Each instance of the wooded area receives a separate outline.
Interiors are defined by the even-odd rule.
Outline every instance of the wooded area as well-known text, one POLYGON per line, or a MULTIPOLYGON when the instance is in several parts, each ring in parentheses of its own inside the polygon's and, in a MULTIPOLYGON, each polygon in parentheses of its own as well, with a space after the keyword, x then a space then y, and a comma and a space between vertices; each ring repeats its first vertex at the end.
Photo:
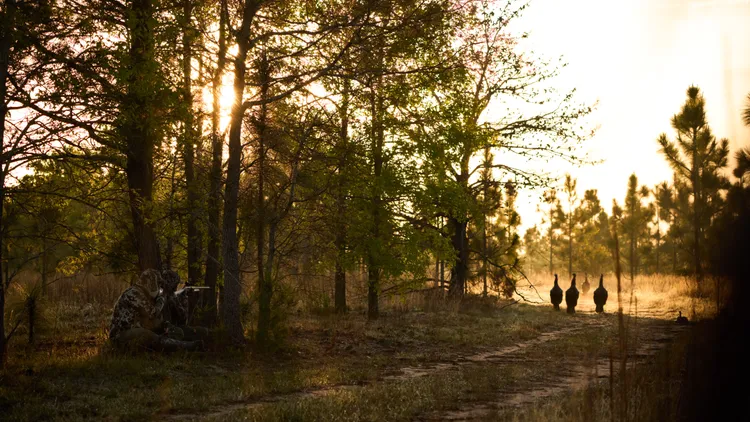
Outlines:
MULTIPOLYGON (((288 319, 303 312, 344 315, 356 311, 375 323, 386 300, 407 302, 415 291, 445 306, 484 312, 487 296, 509 301, 497 310, 527 300, 538 280, 548 283, 558 274, 592 283, 616 273, 620 319, 620 264, 633 301, 636 277, 645 278, 659 295, 656 279, 685 281, 679 300, 715 301, 714 313, 736 305, 746 267, 742 253, 750 204, 750 146, 731 153, 728 139, 716 139, 706 116, 706 100, 698 86, 688 86, 683 105, 675 104, 671 134, 653 135, 662 156, 674 172, 674 178, 651 187, 642 184, 635 173, 622 182, 624 197, 602 205, 597 190, 579 186, 572 170, 559 181, 557 173, 538 170, 539 163, 560 163, 570 169, 597 164, 584 147, 596 130, 587 119, 594 109, 557 82, 566 62, 535 54, 528 45, 523 16, 529 4, 512 0, 338 0, 287 2, 268 0, 0 0, 0 362, 7 364, 12 337, 23 331, 33 344, 37 312, 50 289, 71 280, 113 278, 117 295, 149 270, 175 271, 187 285, 208 287, 189 300, 193 323, 221 331, 231 345, 264 352, 279 350, 288 333, 288 319), (543 222, 523 232, 516 202, 521 191, 538 191, 543 222)), ((743 110, 743 122, 750 127, 750 94, 743 110)), ((546 324, 554 324, 555 316, 533 314, 546 324)), ((497 330, 496 322, 471 328, 497 330)), ((458 312, 450 321, 462 326, 458 312)))
POLYGON ((518 222, 512 202, 517 188, 546 184, 549 179, 495 159, 498 154, 537 158, 557 157, 580 163, 575 150, 588 134, 574 123, 591 109, 574 103, 572 92, 557 93, 549 82, 563 65, 534 57, 518 47, 525 35, 509 30, 526 5, 484 1, 307 2, 299 4, 257 1, 235 2, 147 2, 6 2, 3 14, 3 144, 3 255, 6 290, 17 272, 31 265, 45 276, 88 271, 127 273, 165 266, 176 269, 192 284, 211 288, 204 299, 206 322, 216 321, 218 299, 222 324, 237 342, 244 337, 240 309, 243 286, 250 286, 258 307, 256 339, 262 345, 272 336, 274 316, 286 299, 278 284, 290 277, 318 275, 332 278, 337 312, 347 310, 347 274, 366 267, 369 318, 378 318, 378 296, 384 291, 418 288, 443 277, 426 272, 438 256, 450 273, 444 283, 451 295, 464 295, 469 280, 477 277, 510 293, 520 272, 518 222), (483 116, 489 104, 499 101, 509 108, 499 120, 487 121, 483 116), (231 110, 221 108, 230 101, 224 84, 232 78, 231 110), (473 271, 476 256, 481 255, 482 271, 473 271))

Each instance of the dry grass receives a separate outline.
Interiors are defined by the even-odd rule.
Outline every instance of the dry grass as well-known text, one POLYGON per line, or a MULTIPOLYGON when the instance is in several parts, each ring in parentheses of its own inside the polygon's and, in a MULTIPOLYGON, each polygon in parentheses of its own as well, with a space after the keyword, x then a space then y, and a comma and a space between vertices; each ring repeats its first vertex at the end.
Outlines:
MULTIPOLYGON (((273 356, 256 356, 250 352, 232 351, 208 354, 160 356, 124 356, 111 353, 106 344, 106 332, 116 287, 122 281, 81 277, 65 282, 90 299, 89 303, 63 290, 48 290, 50 323, 34 346, 26 346, 22 335, 13 340, 8 368, 0 377, 0 410, 8 420, 91 419, 144 420, 161 413, 200 412, 223 405, 294 392, 345 385, 354 385, 320 397, 278 401, 216 417, 222 420, 403 420, 456 409, 464 404, 496 400, 498 389, 524 389, 560 369, 562 362, 592 362, 606 355, 617 334, 615 287, 611 277, 604 278, 611 295, 606 315, 594 315, 590 295, 581 297, 578 315, 572 316, 552 311, 547 303, 550 280, 540 275, 538 289, 542 298, 526 295, 542 303, 516 303, 493 298, 471 297, 458 301, 445 300, 435 289, 391 296, 381 302, 383 316, 379 321, 367 322, 362 304, 354 303, 355 311, 347 315, 300 313, 289 318, 287 343, 273 356), (388 382, 382 380, 403 368, 458 361, 463 356, 513 345, 550 331, 588 323, 592 328, 533 347, 524 354, 528 360, 501 366, 488 362, 453 371, 436 372, 420 378, 388 382)), ((695 303, 697 315, 708 318, 715 310, 714 300, 679 277, 640 277, 635 281, 639 321, 629 334, 632 344, 637 344, 638 329, 661 319, 673 319, 675 310, 695 303)), ((545 400, 549 404, 513 413, 518 420, 606 420, 609 410, 607 386, 599 386, 566 395, 567 401, 545 400)), ((643 409, 655 406, 648 400, 668 385, 654 380, 648 366, 638 366, 630 388, 643 409)), ((678 351, 665 359, 679 366, 678 351)), ((630 298, 627 285, 624 297, 630 298)))
MULTIPOLYGON (((624 275, 621 282, 623 311, 628 315, 649 317, 663 319, 675 319, 679 311, 694 321, 713 318, 717 313, 717 303, 724 303, 729 293, 728 288, 720 289, 719 281, 715 279, 708 279, 699 286, 692 278, 681 276, 659 274, 657 275, 637 275, 633 284, 624 275)), ((525 286, 520 291, 525 297, 541 302, 546 306, 549 302, 549 292, 555 279, 547 274, 534 274, 529 277, 535 289, 525 286)), ((610 292, 605 312, 617 312, 617 286, 616 277, 612 274, 604 274, 604 286, 610 292)), ((593 291, 597 288, 599 277, 589 276, 591 288, 587 296, 581 293, 577 310, 591 313, 595 307, 593 300, 593 291)), ((565 291, 570 285, 570 280, 562 275, 559 279, 559 286, 565 291)), ((579 275, 577 285, 580 292, 583 278, 579 275)))

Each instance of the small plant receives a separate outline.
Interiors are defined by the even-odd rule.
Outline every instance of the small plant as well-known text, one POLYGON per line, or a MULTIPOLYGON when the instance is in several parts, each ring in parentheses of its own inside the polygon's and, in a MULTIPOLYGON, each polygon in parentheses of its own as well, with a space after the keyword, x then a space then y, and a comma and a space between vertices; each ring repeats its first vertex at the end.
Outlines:
POLYGON ((33 344, 36 336, 40 331, 46 327, 47 320, 46 315, 46 302, 40 282, 35 284, 22 286, 19 288, 20 292, 15 301, 11 302, 8 307, 11 321, 14 321, 12 326, 14 327, 7 337, 10 338, 17 328, 23 328, 27 331, 28 344, 33 344))

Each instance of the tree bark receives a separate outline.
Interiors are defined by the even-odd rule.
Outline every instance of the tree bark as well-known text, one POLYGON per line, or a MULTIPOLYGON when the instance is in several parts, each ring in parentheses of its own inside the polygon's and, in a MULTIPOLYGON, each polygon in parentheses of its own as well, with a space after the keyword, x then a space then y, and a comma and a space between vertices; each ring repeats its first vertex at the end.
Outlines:
MULTIPOLYGON (((483 224, 483 296, 487 297, 488 293, 488 288, 487 283, 488 273, 487 275, 488 267, 487 244, 487 229, 486 231, 487 220, 485 216, 483 224)), ((486 189, 485 191, 485 198, 486 196, 486 189)))
POLYGON ((153 189, 153 158, 155 149, 159 141, 154 116, 157 112, 152 94, 157 91, 158 86, 154 75, 157 65, 154 58, 154 44, 153 21, 154 7, 153 0, 133 0, 127 22, 130 30, 130 46, 128 54, 130 65, 130 76, 126 83, 126 92, 122 105, 123 122, 120 129, 127 146, 126 172, 128 181, 129 197, 139 268, 142 272, 147 269, 158 269, 160 265, 160 258, 157 239, 151 212, 153 189))
POLYGON ((634 282, 635 272, 636 261, 635 263, 636 255, 635 251, 636 247, 635 233, 631 231, 630 238, 630 253, 629 251, 630 258, 630 266, 631 286, 634 282))
POLYGON ((445 281, 445 260, 441 259, 440 262, 440 283, 441 293, 444 289, 445 281))
POLYGON ((572 276, 573 246, 572 233, 572 227, 573 223, 572 218, 573 209, 572 211, 572 204, 569 208, 569 213, 568 230, 569 264, 569 277, 573 277, 572 276))
POLYGON ((194 168, 195 154, 194 146, 198 138, 194 120, 193 107, 192 78, 192 55, 193 29, 191 24, 192 14, 192 0, 183 0, 183 67, 183 99, 185 110, 183 125, 183 149, 187 195, 188 214, 187 227, 187 264, 188 284, 196 284, 201 277, 201 268, 200 261, 202 253, 202 238, 199 227, 200 203, 199 187, 196 180, 194 168))
MULTIPOLYGON (((469 262, 468 242, 467 235, 468 220, 467 216, 450 216, 448 219, 450 227, 453 229, 452 244, 455 255, 448 294, 455 297, 464 295, 467 290, 467 282, 469 262)), ((464 144, 462 154, 460 165, 460 171, 455 180, 464 192, 469 192, 469 165, 472 155, 472 151, 468 145, 464 144)), ((477 119, 472 119, 466 126, 474 126, 477 119)))
POLYGON ((250 45, 249 40, 251 24, 260 6, 261 0, 246 0, 244 5, 242 22, 236 37, 238 50, 234 62, 234 101, 231 112, 227 169, 227 177, 225 186, 222 253, 224 269, 223 307, 222 312, 225 327, 231 339, 236 342, 244 342, 244 332, 241 319, 240 306, 241 284, 239 262, 239 249, 237 233, 237 223, 242 150, 241 143, 241 133, 244 114, 243 98, 245 89, 246 61, 250 45))
MULTIPOLYGON (((271 269, 270 265, 275 241, 275 223, 269 235, 269 248, 268 267, 264 264, 266 219, 265 182, 264 183, 266 151, 267 106, 264 102, 260 107, 260 113, 255 125, 258 133, 257 164, 258 168, 257 215, 256 228, 257 278, 259 298, 259 304, 258 327, 256 337, 256 342, 260 348, 264 348, 268 345, 271 321, 271 303, 273 290, 271 269)), ((261 80, 261 99, 266 100, 268 96, 270 77, 267 57, 264 53, 260 66, 259 73, 261 80)))
POLYGON ((7 274, 4 270, 5 265, 5 231, 4 210, 6 166, 4 151, 4 142, 5 124, 7 113, 7 85, 10 57, 9 57, 14 25, 14 18, 16 6, 15 0, 7 0, 6 9, 2 12, 0 25, 0 369, 4 368, 7 358, 7 344, 4 325, 5 299, 5 292, 8 286, 7 274))
POLYGON ((381 271, 381 256, 383 246, 381 242, 382 209, 381 181, 383 165, 384 132, 381 119, 383 100, 376 92, 377 87, 373 87, 371 94, 372 132, 373 176, 371 203, 371 213, 372 221, 371 242, 376 242, 375 246, 371 245, 368 254, 368 319, 373 320, 379 318, 379 295, 381 271))
POLYGON ((208 303, 206 321, 210 325, 215 325, 217 318, 216 306, 217 292, 217 285, 219 276, 221 239, 219 227, 221 215, 222 159, 224 139, 221 134, 220 122, 221 112, 221 93, 222 79, 226 62, 227 44, 226 46, 227 7, 226 0, 222 0, 220 6, 219 45, 217 67, 212 80, 212 97, 211 132, 212 154, 210 173, 210 185, 208 205, 208 240, 205 273, 205 285, 209 287, 205 297, 208 303))
POLYGON ((698 284, 703 281, 703 272, 701 262, 701 220, 703 208, 703 202, 701 197, 700 174, 700 170, 701 166, 699 154, 697 150, 697 145, 698 129, 693 131, 693 147, 692 168, 693 194, 694 198, 693 205, 694 253, 694 269, 698 284))
POLYGON ((553 231, 552 226, 553 222, 552 217, 553 219, 552 205, 550 205, 550 213, 549 218, 550 218, 549 241, 549 272, 551 276, 554 272, 553 265, 553 231))
POLYGON ((453 217, 449 219, 449 225, 453 228, 452 245, 456 255, 451 273, 449 292, 450 296, 459 296, 464 294, 466 287, 466 281, 468 273, 468 260, 469 256, 468 249, 467 230, 468 222, 459 220, 453 217))
POLYGON ((336 195, 335 243, 336 253, 336 257, 334 282, 335 286, 334 299, 336 313, 342 314, 347 312, 346 293, 346 274, 343 264, 346 252, 345 196, 345 167, 347 164, 348 153, 349 97, 350 82, 345 78, 340 112, 341 116, 341 123, 338 153, 338 181, 336 195))
POLYGON ((655 249, 656 255, 656 273, 659 274, 660 272, 660 254, 659 249, 661 244, 660 221, 658 203, 657 206, 656 212, 657 220, 657 238, 656 251, 655 249))

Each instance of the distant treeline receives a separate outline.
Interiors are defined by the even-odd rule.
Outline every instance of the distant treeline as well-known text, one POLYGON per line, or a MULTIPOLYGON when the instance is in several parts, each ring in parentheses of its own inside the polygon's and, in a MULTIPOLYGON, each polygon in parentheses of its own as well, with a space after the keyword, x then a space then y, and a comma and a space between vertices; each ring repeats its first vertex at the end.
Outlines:
MULTIPOLYGON (((700 281, 707 273, 721 274, 726 272, 726 261, 721 255, 732 255, 740 244, 730 238, 733 224, 748 212, 748 190, 750 179, 750 146, 740 150, 734 155, 734 163, 730 163, 728 140, 715 138, 706 119, 705 100, 697 87, 689 87, 684 105, 671 120, 675 133, 671 140, 665 133, 657 138, 661 153, 674 171, 673 179, 651 187, 639 185, 636 173, 630 176, 624 198, 619 202, 615 200, 609 213, 599 201, 596 190, 587 190, 580 196, 575 180, 568 175, 561 190, 549 190, 545 196, 545 219, 541 225, 530 228, 524 235, 525 267, 532 271, 539 271, 596 274, 615 270, 612 251, 615 235, 619 237, 621 264, 631 278, 639 274, 667 273, 693 275, 700 281), (733 184, 730 179, 732 173, 736 179, 733 184)), ((750 126, 750 95, 743 114, 744 123, 750 126)))

